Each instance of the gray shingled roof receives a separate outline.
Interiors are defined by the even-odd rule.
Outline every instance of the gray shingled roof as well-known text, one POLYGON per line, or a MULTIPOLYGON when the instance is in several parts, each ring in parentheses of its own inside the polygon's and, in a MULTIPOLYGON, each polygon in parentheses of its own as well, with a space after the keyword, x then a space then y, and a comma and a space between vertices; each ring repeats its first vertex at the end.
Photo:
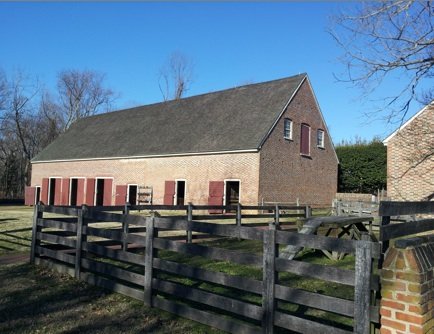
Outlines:
POLYGON ((187 98, 102 114, 86 118, 78 121, 33 159, 34 162, 58 160, 64 160, 161 155, 258 149, 292 95, 307 75, 301 74, 296 76, 273 81, 249 85, 187 98))

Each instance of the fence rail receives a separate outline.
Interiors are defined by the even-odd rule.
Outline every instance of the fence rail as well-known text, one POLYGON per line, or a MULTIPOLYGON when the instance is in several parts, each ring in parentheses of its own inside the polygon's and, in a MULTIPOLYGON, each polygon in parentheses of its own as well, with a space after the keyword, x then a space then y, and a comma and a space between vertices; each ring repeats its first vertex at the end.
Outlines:
MULTIPOLYGON (((372 272, 372 262, 380 256, 380 244, 365 240, 352 241, 313 235, 304 235, 279 229, 279 210, 274 207, 273 222, 265 228, 255 228, 236 223, 232 225, 194 221, 190 204, 186 217, 146 217, 100 211, 88 207, 75 208, 35 206, 32 246, 32 262, 54 267, 80 279, 143 301, 147 305, 159 308, 232 333, 272 333, 277 327, 305 333, 370 333, 370 324, 379 322, 379 311, 370 296, 379 289, 379 277, 372 272), (343 252, 354 254, 355 261, 354 270, 287 259, 279 257, 279 245, 289 245, 343 252), (345 289, 349 296, 323 294, 292 286, 292 281, 299 279, 309 279, 336 284, 339 290, 345 289), (186 231, 207 234, 214 241, 203 243, 172 240, 161 233, 169 231, 182 232, 186 231), (321 315, 305 317, 298 308, 316 310, 321 315), (341 318, 343 325, 328 319, 331 312, 341 318), (222 270, 210 269, 208 264, 216 264, 222 270), (248 244, 248 248, 237 247, 240 243, 248 244), (221 238, 231 241, 226 245, 221 238), (196 261, 205 261, 197 266, 196 261), (43 216, 50 212, 50 217, 43 216)), ((103 210, 121 209, 109 207, 103 210)))
POLYGON ((381 216, 380 240, 382 243, 382 253, 384 254, 389 246, 389 241, 393 239, 405 237, 421 233, 428 233, 434 231, 434 201, 416 202, 394 202, 386 201, 380 203, 379 211, 381 216), (401 216, 409 216, 416 217, 416 214, 420 216, 419 220, 407 221, 401 219, 401 216))

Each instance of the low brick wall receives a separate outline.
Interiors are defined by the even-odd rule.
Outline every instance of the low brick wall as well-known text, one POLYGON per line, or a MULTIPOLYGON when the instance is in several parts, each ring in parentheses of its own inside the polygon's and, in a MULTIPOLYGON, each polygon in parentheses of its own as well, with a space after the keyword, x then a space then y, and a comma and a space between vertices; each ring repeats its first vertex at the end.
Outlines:
POLYGON ((395 243, 394 247, 389 248, 386 253, 381 274, 381 282, 382 286, 381 291, 382 296, 381 305, 381 334, 430 334, 434 333, 434 235, 429 236, 398 240, 395 243))
POLYGON ((348 201, 355 202, 359 201, 360 202, 372 202, 373 196, 372 194, 358 193, 336 193, 335 198, 335 199, 343 201, 348 201))

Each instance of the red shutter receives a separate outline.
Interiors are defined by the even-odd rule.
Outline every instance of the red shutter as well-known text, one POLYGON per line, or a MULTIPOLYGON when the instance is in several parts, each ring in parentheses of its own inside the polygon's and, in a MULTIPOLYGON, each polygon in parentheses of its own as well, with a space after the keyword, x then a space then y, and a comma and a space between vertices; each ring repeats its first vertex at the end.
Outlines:
POLYGON ((212 197, 222 197, 223 199, 224 191, 224 181, 210 181, 209 184, 209 196, 212 197))
POLYGON ((25 205, 34 205, 35 203, 35 198, 36 188, 34 187, 26 186, 25 189, 25 205))
POLYGON ((42 179, 41 196, 41 200, 42 204, 47 205, 48 205, 48 194, 49 184, 49 180, 48 178, 44 178, 42 179))
POLYGON ((127 185, 117 185, 116 188, 115 201, 115 205, 123 205, 126 203, 127 191, 127 185))
POLYGON ((62 184, 61 201, 61 205, 69 205, 70 179, 68 178, 64 178, 66 179, 62 179, 62 184))
POLYGON ((304 155, 310 155, 310 126, 306 124, 301 124, 301 128, 300 145, 300 153, 304 155))
MULTIPOLYGON (((209 184, 209 194, 208 205, 223 205, 224 189, 224 181, 210 181, 209 184)), ((216 210, 212 209, 214 210, 209 210, 209 213, 222 213, 222 210, 216 210)))
POLYGON ((62 179, 58 178, 56 178, 54 182, 55 182, 55 188, 54 201, 54 205, 61 205, 62 193, 61 189, 62 185, 62 179))
POLYGON ((80 206, 84 204, 85 202, 85 179, 81 178, 79 179, 77 179, 77 205, 80 206))
POLYGON ((86 184, 86 191, 85 204, 89 206, 93 206, 94 205, 95 187, 95 179, 93 178, 88 178, 86 184))
POLYGON ((113 179, 104 179, 104 189, 103 200, 103 204, 104 206, 108 206, 112 205, 112 193, 113 179))
POLYGON ((165 181, 165 186, 164 201, 164 205, 172 205, 174 204, 175 186, 175 181, 165 181))

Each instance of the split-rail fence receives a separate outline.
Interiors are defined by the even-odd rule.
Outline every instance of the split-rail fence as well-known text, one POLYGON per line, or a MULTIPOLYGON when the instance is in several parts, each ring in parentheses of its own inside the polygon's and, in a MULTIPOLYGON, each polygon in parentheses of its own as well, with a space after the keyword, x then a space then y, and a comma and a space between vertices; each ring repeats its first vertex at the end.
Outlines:
MULTIPOLYGON (((373 271, 373 261, 380 258, 381 252, 380 245, 365 238, 361 240, 346 240, 314 235, 306 235, 280 229, 279 218, 284 214, 295 217, 306 217, 308 210, 301 212, 299 207, 286 208, 283 214, 266 214, 274 220, 265 226, 255 227, 243 225, 241 219, 246 217, 238 212, 235 224, 220 224, 193 220, 206 217, 194 216, 191 208, 186 216, 165 217, 133 215, 129 212, 115 213, 84 206, 79 208, 36 205, 35 209, 31 255, 31 262, 50 266, 85 281, 129 296, 144 301, 145 305, 162 309, 231 333, 273 333, 276 329, 304 333, 369 333, 371 326, 379 321, 379 310, 374 295, 379 289, 379 278, 373 271), (354 255, 354 270, 279 257, 279 246, 291 245, 313 249, 341 252, 354 255), (297 280, 314 279, 350 292, 347 296, 335 296, 318 291, 291 286, 291 279, 297 280), (213 238, 231 238, 233 247, 227 247, 222 243, 204 243, 189 239, 176 240, 166 236, 168 231, 195 232, 213 238), (204 258, 206 262, 219 263, 222 270, 212 270, 203 265, 195 265, 195 261, 186 264, 186 259, 204 258), (235 247, 241 242, 253 244, 253 251, 235 247), (247 275, 236 268, 243 268, 255 274, 247 275), (345 319, 343 323, 335 318, 345 319)), ((200 207, 205 210, 213 209, 227 210, 236 208, 200 207)), ((268 210, 263 207, 251 207, 250 210, 268 210)), ((123 207, 111 207, 104 210, 121 210, 123 207)))

